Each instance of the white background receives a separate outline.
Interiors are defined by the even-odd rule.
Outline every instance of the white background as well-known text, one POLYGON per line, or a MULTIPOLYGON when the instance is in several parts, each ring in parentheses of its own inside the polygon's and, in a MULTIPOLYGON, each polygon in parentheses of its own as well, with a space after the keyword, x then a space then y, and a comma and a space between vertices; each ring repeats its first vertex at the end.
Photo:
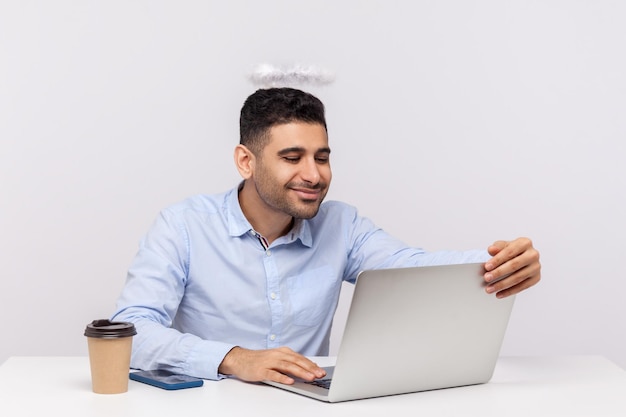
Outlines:
MULTIPOLYGON (((601 354, 626 368, 625 205, 624 201, 626 118, 626 3, 619 1, 326 1, 67 1, 9 1, 0 2, 0 300, 1 325, 0 362, 13 355, 86 355, 83 327, 92 319, 110 316, 138 242, 161 208, 192 194, 222 192, 240 181, 231 158, 238 137, 238 113, 245 98, 256 89, 246 78, 258 63, 315 65, 335 72, 336 80, 331 86, 308 89, 326 102, 334 177, 329 199, 342 199, 406 242, 429 250, 484 248, 494 240, 528 235, 542 252, 543 281, 518 297, 502 352, 506 355, 601 354)), ((345 313, 345 296, 335 327, 334 351, 345 313)))

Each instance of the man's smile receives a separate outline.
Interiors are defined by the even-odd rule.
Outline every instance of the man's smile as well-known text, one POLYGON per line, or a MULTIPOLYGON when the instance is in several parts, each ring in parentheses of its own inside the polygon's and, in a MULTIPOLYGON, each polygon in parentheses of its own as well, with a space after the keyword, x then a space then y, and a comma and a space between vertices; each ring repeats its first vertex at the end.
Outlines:
POLYGON ((306 200, 318 200, 322 194, 324 187, 318 186, 313 188, 309 187, 287 187, 296 193, 301 199, 306 200))

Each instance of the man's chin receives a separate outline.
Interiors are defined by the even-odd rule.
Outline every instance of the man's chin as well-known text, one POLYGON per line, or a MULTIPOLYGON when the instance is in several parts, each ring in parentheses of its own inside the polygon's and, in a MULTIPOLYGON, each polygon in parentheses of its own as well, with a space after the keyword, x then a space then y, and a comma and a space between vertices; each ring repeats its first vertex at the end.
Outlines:
POLYGON ((299 219, 310 219, 316 216, 319 211, 320 206, 321 202, 315 200, 306 205, 308 206, 303 208, 298 208, 293 210, 292 217, 299 219))

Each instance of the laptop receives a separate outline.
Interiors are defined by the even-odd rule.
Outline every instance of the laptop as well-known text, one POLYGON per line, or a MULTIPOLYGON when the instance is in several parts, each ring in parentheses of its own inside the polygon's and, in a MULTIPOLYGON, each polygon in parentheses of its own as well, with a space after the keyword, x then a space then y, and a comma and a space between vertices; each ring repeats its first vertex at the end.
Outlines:
POLYGON ((483 263, 371 270, 362 271, 358 276, 334 368, 326 368, 328 376, 313 383, 299 380, 292 385, 263 381, 267 384, 327 402, 336 402, 487 383, 491 379, 500 350, 514 302, 514 296, 499 299, 485 292, 483 263))

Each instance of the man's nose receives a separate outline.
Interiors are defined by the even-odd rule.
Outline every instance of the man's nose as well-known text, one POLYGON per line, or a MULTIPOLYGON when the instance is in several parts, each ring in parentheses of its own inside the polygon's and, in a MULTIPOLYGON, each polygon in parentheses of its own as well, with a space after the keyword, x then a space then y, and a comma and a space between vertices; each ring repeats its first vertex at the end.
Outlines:
POLYGON ((315 160, 313 159, 307 159, 304 164, 302 168, 301 175, 302 179, 308 183, 314 184, 318 184, 320 180, 320 173, 319 168, 315 160))

